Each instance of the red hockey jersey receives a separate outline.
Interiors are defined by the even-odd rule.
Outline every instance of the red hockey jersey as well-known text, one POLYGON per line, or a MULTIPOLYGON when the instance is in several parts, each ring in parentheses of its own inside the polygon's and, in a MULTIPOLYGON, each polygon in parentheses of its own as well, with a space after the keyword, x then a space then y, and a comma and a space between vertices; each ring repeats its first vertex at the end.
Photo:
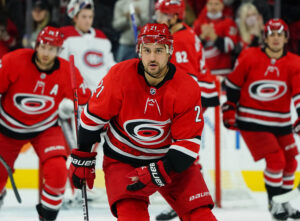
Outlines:
POLYGON ((206 59, 207 64, 210 69, 212 74, 229 74, 232 70, 232 61, 231 54, 238 40, 238 33, 237 28, 235 23, 232 19, 223 17, 220 19, 212 20, 206 17, 200 16, 194 23, 194 29, 196 34, 199 35, 201 34, 201 25, 206 24, 213 23, 215 32, 218 36, 217 41, 213 42, 208 39, 203 43, 204 47, 204 55, 206 59))
POLYGON ((203 49, 200 40, 196 35, 192 29, 186 25, 184 25, 184 28, 174 33, 173 36, 174 41, 173 44, 174 49, 173 54, 171 58, 171 63, 175 64, 176 68, 181 70, 186 73, 192 76, 198 83, 201 89, 201 101, 203 107, 207 107, 218 106, 219 102, 217 89, 209 70, 205 62, 205 58, 202 53, 203 49))
MULTIPOLYGON (((200 146, 200 138, 203 127, 203 118, 201 108, 201 102, 200 89, 196 82, 189 76, 185 73, 176 70, 173 64, 169 63, 169 71, 163 82, 155 87, 148 85, 144 77, 144 69, 139 59, 132 59, 114 65, 100 84, 85 108, 81 115, 81 126, 88 134, 92 134, 101 129, 106 123, 110 123, 108 129, 104 136, 104 154, 112 158, 135 165, 144 165, 152 161, 163 158, 169 150, 176 151, 189 158, 196 159, 200 146)), ((79 132, 79 140, 81 135, 79 132)))
MULTIPOLYGON (((1 96, 0 117, 0 131, 6 135, 18 139, 25 139, 30 138, 56 124, 58 117, 58 106, 64 97, 73 99, 69 62, 60 58, 56 58, 53 70, 46 72, 38 69, 34 62, 35 56, 35 51, 31 49, 20 49, 7 54, 2 59, 0 66, 0 92, 1 96)), ((78 87, 79 101, 80 105, 86 103, 91 94, 90 90, 85 88, 82 77, 76 68, 76 75, 78 87)))
POLYGON ((228 77, 226 81, 227 91, 227 99, 238 103, 237 122, 240 129, 249 130, 269 131, 280 134, 285 134, 291 132, 291 119, 290 106, 292 97, 298 113, 300 109, 300 60, 298 56, 289 52, 277 60, 269 58, 262 48, 249 48, 242 52, 238 60, 234 71, 228 77))

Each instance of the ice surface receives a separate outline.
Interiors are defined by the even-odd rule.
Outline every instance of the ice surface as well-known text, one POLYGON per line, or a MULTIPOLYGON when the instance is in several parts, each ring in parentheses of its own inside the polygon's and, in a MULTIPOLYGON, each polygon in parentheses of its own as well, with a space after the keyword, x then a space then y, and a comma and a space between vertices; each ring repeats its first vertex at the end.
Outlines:
MULTIPOLYGON (((0 221, 33 221, 38 220, 35 206, 38 200, 38 195, 37 190, 20 190, 20 194, 24 203, 18 204, 12 191, 9 189, 3 206, 0 211, 0 221)), ((219 208, 213 209, 214 213, 219 221, 271 221, 271 218, 267 210, 267 202, 265 193, 254 193, 255 206, 248 207, 241 205, 238 207, 227 207, 219 209, 219 208)), ((90 221, 117 221, 111 214, 107 204, 103 203, 96 205, 89 205, 89 213, 90 221)), ((57 221, 83 221, 82 208, 78 207, 67 210, 60 210, 57 221)), ((155 221, 155 216, 163 210, 165 205, 161 203, 154 205, 151 204, 149 208, 151 219, 151 221, 155 221)), ((300 197, 291 202, 294 207, 300 209, 300 197)), ((179 219, 172 219, 175 221, 179 221, 179 219)))

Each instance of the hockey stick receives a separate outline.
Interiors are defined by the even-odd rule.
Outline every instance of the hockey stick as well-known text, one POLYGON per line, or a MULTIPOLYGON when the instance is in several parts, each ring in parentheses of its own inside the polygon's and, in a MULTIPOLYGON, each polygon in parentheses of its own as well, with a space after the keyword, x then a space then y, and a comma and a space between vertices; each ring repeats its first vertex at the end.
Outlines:
POLYGON ((130 3, 129 6, 130 16, 133 30, 134 34, 134 38, 137 43, 138 31, 138 30, 135 17, 135 11, 133 3, 130 3))
MULTIPOLYGON (((77 90, 76 77, 74 61, 74 55, 70 55, 69 60, 70 62, 71 82, 73 93, 74 111, 75 120, 76 138, 78 135, 77 136, 78 125, 78 97, 77 90)), ((87 221, 89 221, 88 208, 87 196, 86 183, 84 179, 81 191, 82 193, 82 203, 84 220, 87 221)), ((78 143, 78 138, 77 141, 78 143)))
POLYGON ((12 172, 12 170, 2 157, 0 155, 0 161, 6 169, 8 173, 13 189, 13 190, 18 202, 21 203, 22 201, 16 186, 14 180, 12 172))
POLYGON ((272 198, 275 201, 273 202, 280 203, 285 203, 299 196, 300 196, 300 182, 299 185, 293 190, 283 194, 277 195, 272 198))

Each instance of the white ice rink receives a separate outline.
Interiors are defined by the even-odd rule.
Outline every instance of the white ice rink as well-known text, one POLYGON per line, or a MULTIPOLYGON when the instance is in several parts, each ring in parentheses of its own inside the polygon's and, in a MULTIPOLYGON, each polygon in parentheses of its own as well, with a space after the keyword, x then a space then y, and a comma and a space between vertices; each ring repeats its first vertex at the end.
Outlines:
MULTIPOLYGON (((9 190, 3 206, 0 211, 0 221, 38 221, 37 214, 35 210, 35 205, 37 202, 37 190, 21 190, 20 193, 23 203, 22 204, 18 204, 12 191, 9 190)), ((243 207, 243 205, 239 205, 239 207, 231 208, 227 207, 220 209, 216 207, 213 211, 219 221, 272 221, 267 209, 266 195, 263 193, 253 193, 254 201, 254 206, 248 207, 243 207)), ((111 215, 107 204, 104 203, 100 205, 89 205, 89 213, 90 221, 116 221, 116 219, 111 215)), ((81 206, 79 208, 60 211, 57 221, 82 221, 83 219, 81 206)), ((160 213, 165 206, 163 203, 158 205, 150 205, 149 209, 150 211, 151 221, 155 221, 155 216, 160 213)), ((300 198, 299 198, 292 201, 293 206, 300 209, 300 198)), ((172 219, 177 221, 180 219, 172 219)))

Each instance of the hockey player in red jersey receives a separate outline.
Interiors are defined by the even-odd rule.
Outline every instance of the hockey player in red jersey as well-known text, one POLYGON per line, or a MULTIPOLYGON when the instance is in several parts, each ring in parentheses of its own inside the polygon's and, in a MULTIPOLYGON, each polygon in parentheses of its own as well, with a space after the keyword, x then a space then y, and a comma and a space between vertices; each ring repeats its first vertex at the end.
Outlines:
POLYGON ((298 152, 292 131, 290 105, 292 99, 298 115, 298 119, 293 127, 297 128, 300 123, 299 116, 300 118, 300 58, 296 55, 286 51, 286 46, 289 34, 286 23, 280 19, 272 19, 266 23, 264 30, 265 46, 262 50, 260 47, 245 49, 239 57, 234 70, 228 77, 225 83, 227 92, 227 102, 223 104, 222 108, 223 112, 223 121, 225 126, 230 129, 239 129, 243 138, 249 149, 255 161, 264 159, 266 163, 266 168, 264 172, 264 179, 269 201, 269 208, 274 220, 300 219, 300 212, 292 208, 289 203, 283 204, 277 204, 272 201, 272 197, 292 190, 297 166, 296 156, 298 152))
POLYGON ((162 24, 166 24, 169 28, 174 40, 173 44, 174 50, 170 62, 174 64, 177 68, 190 75, 196 80, 201 88, 201 99, 202 107, 206 108, 209 107, 213 107, 219 105, 218 93, 214 82, 209 69, 207 67, 203 53, 203 48, 201 43, 199 39, 191 28, 183 22, 184 15, 185 9, 185 5, 183 0, 161 0, 156 3, 156 18, 158 23, 162 24))
MULTIPOLYGON (((156 19, 159 24, 166 24, 169 28, 169 30, 173 36, 173 53, 170 62, 174 64, 178 70, 180 70, 190 75, 199 85, 201 89, 201 102, 204 112, 206 108, 219 105, 218 91, 217 90, 209 69, 207 68, 203 54, 203 48, 200 40, 191 28, 183 22, 185 10, 185 5, 183 0, 162 0, 157 2, 155 6, 156 12, 156 19)), ((157 220, 168 220, 177 216, 174 209, 168 208, 156 217, 157 220)))
POLYGON ((121 221, 146 221, 150 220, 148 212, 149 196, 158 191, 176 211, 183 221, 194 220, 212 221, 216 220, 211 211, 213 204, 212 199, 201 174, 199 165, 195 163, 200 147, 203 124, 203 119, 201 105, 200 89, 195 81, 185 73, 177 69, 169 60, 173 50, 172 37, 166 24, 147 24, 142 28, 138 37, 137 49, 140 59, 132 59, 116 64, 103 79, 82 113, 78 136, 79 144, 79 149, 72 151, 72 162, 71 167, 73 182, 76 188, 81 188, 84 179, 86 179, 88 186, 92 188, 95 175, 95 152, 90 152, 92 144, 98 141, 104 125, 109 124, 108 130, 101 134, 103 140, 104 155, 103 168, 108 199, 112 213, 121 221))
MULTIPOLYGON (((72 112, 66 105, 63 99, 72 99, 72 89, 70 83, 70 69, 69 62, 63 59, 57 57, 58 53, 63 42, 61 35, 58 29, 48 26, 43 29, 39 34, 37 38, 35 50, 31 49, 20 49, 7 54, 2 58, 0 66, 0 94, 2 95, 0 109, 0 155, 12 169, 22 146, 30 141, 41 162, 42 166, 43 180, 41 198, 41 202, 36 207, 41 221, 46 221, 55 220, 61 205, 67 176, 66 160, 67 154, 63 134, 58 124, 58 111, 59 107, 64 111, 63 116, 72 112)), ((78 81, 79 103, 83 104, 87 102, 91 94, 90 89, 84 89, 83 80, 76 68, 76 73, 78 81)), ((8 174, 2 164, 0 164, 0 197, 5 194, 5 186, 8 174)))

